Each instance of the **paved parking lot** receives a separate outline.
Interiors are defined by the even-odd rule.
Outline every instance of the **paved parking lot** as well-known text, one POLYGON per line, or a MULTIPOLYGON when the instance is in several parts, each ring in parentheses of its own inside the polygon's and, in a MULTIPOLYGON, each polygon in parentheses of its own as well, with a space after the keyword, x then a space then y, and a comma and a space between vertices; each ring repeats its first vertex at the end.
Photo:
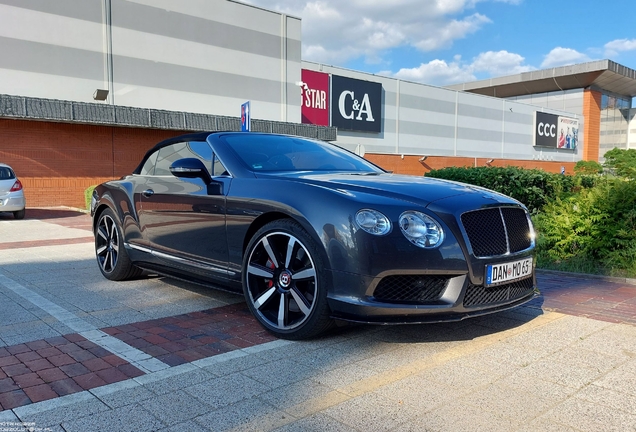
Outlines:
POLYGON ((563 431, 636 430, 636 287, 629 281, 574 277, 556 273, 541 273, 538 282, 544 295, 523 308, 457 323, 411 326, 347 326, 315 341, 291 342, 274 339, 251 318, 240 296, 161 277, 146 277, 121 284, 103 279, 95 263, 89 216, 68 209, 32 210, 23 221, 15 221, 10 214, 0 214, 0 430, 96 431, 315 430, 353 431, 546 430, 563 431))

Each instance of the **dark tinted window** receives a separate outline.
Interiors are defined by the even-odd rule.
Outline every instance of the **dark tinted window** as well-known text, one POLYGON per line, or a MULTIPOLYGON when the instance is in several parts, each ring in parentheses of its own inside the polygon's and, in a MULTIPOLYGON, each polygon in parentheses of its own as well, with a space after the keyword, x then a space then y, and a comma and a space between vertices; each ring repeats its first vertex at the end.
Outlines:
POLYGON ((246 134, 225 135, 221 137, 237 154, 242 161, 253 171, 343 171, 382 172, 379 168, 359 157, 337 146, 324 142, 301 138, 284 136, 251 134, 246 134))
POLYGON ((0 167, 0 180, 5 180, 12 179, 16 178, 13 172, 10 168, 6 167, 0 167))
POLYGON ((181 143, 176 143, 166 147, 164 147, 159 150, 157 160, 155 166, 154 175, 159 176, 163 176, 172 175, 169 168, 174 161, 184 158, 197 158, 203 161, 204 165, 210 170, 212 165, 212 151, 209 145, 205 142, 185 142, 181 143))

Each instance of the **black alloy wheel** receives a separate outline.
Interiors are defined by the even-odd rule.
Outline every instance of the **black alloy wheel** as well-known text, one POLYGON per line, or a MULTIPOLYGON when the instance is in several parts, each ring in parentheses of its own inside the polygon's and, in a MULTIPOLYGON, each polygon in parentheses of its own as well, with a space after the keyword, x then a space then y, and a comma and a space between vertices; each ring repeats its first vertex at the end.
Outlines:
POLYGON ((327 280, 321 258, 308 234, 296 222, 289 220, 279 220, 266 225, 253 237, 248 246, 243 265, 243 282, 244 292, 249 308, 260 323, 267 329, 278 337, 289 339, 302 339, 312 337, 326 330, 332 325, 326 300, 327 280))
POLYGON ((129 279, 138 276, 142 271, 132 264, 124 247, 121 228, 112 210, 107 209, 100 215, 95 232, 95 248, 97 261, 101 272, 108 279, 118 281, 129 279))

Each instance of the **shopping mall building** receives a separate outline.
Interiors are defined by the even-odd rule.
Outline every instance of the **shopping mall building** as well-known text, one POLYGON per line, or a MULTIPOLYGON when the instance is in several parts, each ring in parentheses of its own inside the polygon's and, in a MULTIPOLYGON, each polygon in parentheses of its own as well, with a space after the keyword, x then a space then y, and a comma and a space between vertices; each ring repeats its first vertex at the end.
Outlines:
POLYGON ((631 102, 636 93, 636 71, 607 60, 545 70, 442 88, 301 61, 301 19, 229 0, 0 0, 0 161, 12 165, 25 185, 28 206, 84 206, 83 192, 89 186, 130 173, 149 147, 161 139, 196 130, 241 130, 240 106, 249 100, 252 130, 293 134, 333 141, 394 172, 421 175, 430 169, 451 166, 514 165, 570 173, 578 160, 600 160, 610 148, 636 148, 636 124, 631 102))

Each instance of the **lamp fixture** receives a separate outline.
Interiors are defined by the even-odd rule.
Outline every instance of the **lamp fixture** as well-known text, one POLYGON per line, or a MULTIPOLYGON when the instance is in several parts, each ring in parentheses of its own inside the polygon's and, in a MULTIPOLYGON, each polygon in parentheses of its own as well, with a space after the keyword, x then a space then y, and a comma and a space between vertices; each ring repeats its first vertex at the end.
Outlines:
POLYGON ((103 89, 96 89, 96 90, 93 95, 93 99, 99 101, 104 101, 107 99, 109 92, 109 90, 103 89))
POLYGON ((485 162, 487 163, 484 163, 488 166, 492 166, 491 165, 494 161, 496 159, 491 159, 485 162))
POLYGON ((422 156, 419 160, 419 162, 425 162, 423 161, 427 160, 428 156, 426 155, 424 156, 422 156))

